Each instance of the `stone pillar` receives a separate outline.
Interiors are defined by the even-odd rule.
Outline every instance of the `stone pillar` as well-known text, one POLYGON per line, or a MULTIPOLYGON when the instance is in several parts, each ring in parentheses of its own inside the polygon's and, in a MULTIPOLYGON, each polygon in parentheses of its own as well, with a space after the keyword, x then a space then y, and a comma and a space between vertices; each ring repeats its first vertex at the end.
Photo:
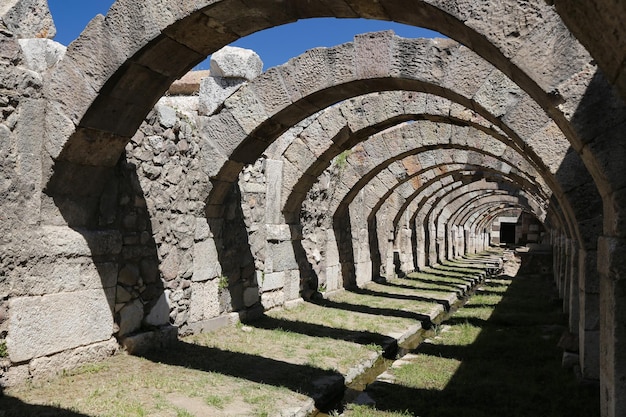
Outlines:
POLYGON ((259 275, 258 282, 261 293, 261 302, 266 309, 281 305, 286 301, 299 298, 301 286, 300 273, 292 239, 302 237, 293 231, 295 226, 286 225, 281 210, 283 167, 283 161, 269 159, 265 161, 266 189, 265 211, 266 233, 265 268, 259 275))
POLYGON ((559 297, 562 297, 562 283, 560 277, 561 255, 561 238, 560 234, 555 234, 553 249, 553 269, 554 279, 556 284, 559 297))
POLYGON ((412 234, 411 229, 405 226, 400 229, 398 235, 398 245, 397 245, 400 255, 401 267, 401 271, 405 273, 412 272, 414 263, 413 258, 412 248, 411 241, 412 234))
POLYGON ((571 239, 566 238, 564 239, 563 252, 562 264, 563 276, 563 303, 562 307, 565 314, 569 313, 570 301, 571 300, 570 293, 572 285, 571 278, 572 267, 571 262, 572 255, 571 250, 571 239))
POLYGON ((364 203, 364 195, 362 189, 357 197, 350 205, 349 209, 352 234, 352 243, 354 256, 356 284, 359 287, 372 280, 372 265, 369 240, 369 234, 367 220, 367 215, 365 212, 367 208, 364 203))
POLYGON ((416 234, 416 251, 415 255, 417 260, 417 265, 419 270, 423 270, 426 266, 426 255, 425 240, 424 225, 423 220, 420 216, 416 216, 414 221, 416 234))
POLYGON ((582 374, 584 378, 591 379, 598 379, 600 375, 599 357, 600 353, 600 282, 597 267, 597 261, 598 253, 595 251, 580 249, 578 257, 578 266, 579 276, 578 280, 579 296, 579 321, 578 325, 580 364, 582 374))
MULTIPOLYGON (((116 287, 119 266, 117 262, 122 249, 122 235, 116 230, 99 231, 75 230, 66 226, 42 226, 37 232, 19 237, 18 246, 29 250, 16 253, 24 266, 19 277, 14 277, 11 290, 16 295, 8 300, 8 325, 6 343, 8 357, 13 364, 23 363, 42 357, 111 341, 114 331, 114 316, 116 287), (94 263, 94 256, 99 260, 94 263)), ((57 356, 62 361, 66 356, 57 356)), ((143 318, 143 309, 139 319, 143 318)), ((92 357, 84 360, 96 360, 92 357)))
POLYGON ((567 312, 565 307, 569 301, 568 296, 569 291, 568 272, 569 274, 568 265, 568 257, 569 239, 563 234, 561 241, 560 276, 562 292, 561 297, 564 303, 563 306, 563 311, 567 312))
POLYGON ((466 255, 472 253, 473 249, 474 242, 473 241, 473 235, 470 230, 465 230, 464 228, 463 232, 463 236, 465 244, 465 248, 464 253, 466 255))
POLYGON ((336 238, 333 228, 326 230, 326 248, 325 252, 326 256, 326 285, 328 291, 339 289, 343 287, 343 282, 340 278, 341 274, 341 268, 336 238))
POLYGON ((600 278, 600 382, 602 417, 618 417, 626 414, 626 256, 626 239, 622 239, 610 237, 601 237, 598 241, 598 270, 600 278))
POLYGON ((435 265, 437 262, 437 233, 436 228, 434 224, 431 223, 424 227, 428 227, 428 237, 426 240, 427 257, 429 266, 435 265))
POLYGON ((571 333, 579 333, 579 327, 580 312, 579 297, 579 252, 578 243, 574 240, 572 240, 570 246, 570 256, 568 260, 570 267, 570 274, 568 279, 571 281, 569 295, 570 302, 568 307, 569 329, 571 333))

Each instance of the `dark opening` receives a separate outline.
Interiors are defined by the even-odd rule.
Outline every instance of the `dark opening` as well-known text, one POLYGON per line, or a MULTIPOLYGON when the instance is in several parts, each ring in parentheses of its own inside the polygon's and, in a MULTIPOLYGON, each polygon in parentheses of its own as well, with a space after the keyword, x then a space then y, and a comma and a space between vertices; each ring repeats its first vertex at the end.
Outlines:
POLYGON ((500 225, 500 242, 506 244, 515 244, 515 233, 516 223, 510 223, 502 222, 500 225))

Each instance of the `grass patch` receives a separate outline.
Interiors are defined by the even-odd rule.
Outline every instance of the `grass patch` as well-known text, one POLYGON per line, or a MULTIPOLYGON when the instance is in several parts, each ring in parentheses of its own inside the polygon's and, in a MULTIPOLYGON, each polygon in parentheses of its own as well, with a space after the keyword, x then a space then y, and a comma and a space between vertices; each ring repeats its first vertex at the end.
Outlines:
POLYGON ((413 415, 408 412, 388 412, 375 410, 375 409, 368 406, 356 405, 351 404, 347 408, 347 415, 354 417, 413 417, 413 415))
MULTIPOLYGON (((275 309, 253 323, 227 327, 214 332, 185 338, 166 350, 147 354, 143 358, 120 354, 104 362, 86 365, 47 382, 41 381, 6 390, 0 401, 0 409, 7 410, 7 415, 62 415, 67 412, 99 417, 140 416, 174 417, 207 415, 221 417, 236 415, 267 416, 280 415, 281 411, 301 407, 313 393, 313 381, 324 376, 343 374, 370 360, 402 334, 432 312, 442 309, 440 300, 458 292, 461 286, 466 286, 473 271, 471 266, 447 265, 445 269, 423 271, 401 279, 391 279, 387 285, 372 283, 359 290, 333 293, 329 298, 318 303, 304 303, 292 309, 275 309)), ((486 312, 501 298, 504 285, 487 289, 476 298, 479 302, 470 315, 460 316, 458 327, 450 325, 433 338, 432 347, 440 347, 439 337, 455 335, 459 346, 475 339, 479 321, 490 319, 486 312)), ((440 361, 439 368, 447 371, 432 375, 431 388, 451 385, 443 378, 456 373, 465 366, 462 357, 444 355, 432 355, 440 361)), ((411 408, 395 408, 378 412, 368 407, 350 407, 349 412, 359 416, 403 417, 410 415, 411 408)), ((420 382, 399 373, 396 378, 403 381, 407 389, 418 389, 420 382)), ((219 287, 226 287, 227 277, 221 277, 219 287)), ((500 321, 508 321, 510 317, 500 316, 500 321)), ((411 391, 407 398, 416 397, 411 391)))
MULTIPOLYGON (((378 411, 368 408, 367 413, 373 417, 383 416, 391 412, 406 412, 410 415, 448 417, 464 416, 472 417, 500 415, 504 409, 507 416, 520 417, 539 415, 549 417, 580 416, 592 417, 599 415, 599 393, 597 387, 580 386, 571 371, 561 368, 561 351, 556 345, 561 332, 567 324, 559 303, 553 303, 554 290, 551 282, 539 277, 519 276, 512 279, 490 279, 467 304, 442 325, 440 331, 422 344, 398 366, 389 370, 394 382, 377 381, 366 390, 375 400, 378 411)), ((350 417, 362 415, 353 408, 349 408, 344 415, 350 417)))

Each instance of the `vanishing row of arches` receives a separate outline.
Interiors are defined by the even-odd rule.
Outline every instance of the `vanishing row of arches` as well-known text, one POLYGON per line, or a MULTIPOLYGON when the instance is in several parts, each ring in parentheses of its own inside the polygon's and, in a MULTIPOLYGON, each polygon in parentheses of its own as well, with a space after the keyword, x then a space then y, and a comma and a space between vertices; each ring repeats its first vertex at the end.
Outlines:
MULTIPOLYGON (((171 84, 209 54, 247 34, 300 19, 325 16, 390 20, 436 30, 454 40, 402 39, 389 32, 359 35, 353 42, 332 48, 312 50, 262 74, 227 99, 221 111, 202 125, 204 173, 211 180, 205 210, 208 219, 223 217, 225 202, 243 167, 262 157, 282 163, 279 214, 272 223, 297 227, 308 194, 341 153, 346 157, 328 205, 337 254, 337 263, 327 263, 326 275, 356 276, 391 273, 394 252, 403 253, 402 268, 417 268, 484 247, 489 243, 485 231, 494 218, 515 210, 531 213, 549 230, 555 254, 557 280, 570 317, 570 331, 579 334, 582 370, 588 378, 600 378, 603 416, 620 416, 626 407, 625 299, 621 288, 626 231, 624 213, 623 131, 626 122, 624 76, 607 56, 606 46, 582 29, 581 15, 563 2, 509 0, 500 2, 368 0, 320 2, 246 0, 137 2, 118 0, 105 17, 97 17, 68 49, 66 56, 46 77, 48 131, 44 146, 55 164, 46 189, 70 226, 80 230, 100 227, 72 214, 97 209, 98 181, 88 188, 72 188, 72 180, 83 174, 104 175, 111 170, 149 111, 171 84)), ((607 1, 596 8, 594 15, 620 15, 624 7, 607 1)), ((618 33, 624 33, 622 24, 606 18, 618 33)), ((300 238, 292 234, 295 253, 300 238)))

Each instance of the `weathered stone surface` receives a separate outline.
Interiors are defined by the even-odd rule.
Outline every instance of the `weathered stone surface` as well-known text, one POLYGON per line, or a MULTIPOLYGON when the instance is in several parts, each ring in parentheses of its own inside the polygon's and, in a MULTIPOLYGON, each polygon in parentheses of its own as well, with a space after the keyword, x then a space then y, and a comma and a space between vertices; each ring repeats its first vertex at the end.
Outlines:
POLYGON ((218 296, 219 292, 217 280, 212 280, 204 282, 192 282, 191 287, 191 297, 189 309, 189 319, 190 323, 196 322, 212 318, 219 315, 219 300, 218 296))
POLYGON ((282 272, 265 273, 262 278, 260 283, 260 287, 263 292, 275 290, 283 287, 285 282, 285 271, 280 271, 282 272))
POLYGON ((43 254, 61 256, 81 256, 114 255, 120 253, 122 246, 122 241, 120 232, 115 230, 107 231, 93 231, 81 229, 77 230, 68 227, 44 226, 41 229, 42 233, 40 237, 41 246, 34 246, 43 254))
POLYGON ((4 24, 8 30, 21 38, 45 38, 52 39, 56 34, 56 28, 49 10, 47 0, 5 0, 0 6, 0 23, 4 24))
POLYGON ((267 189, 266 208, 265 221, 269 224, 280 224, 280 213, 281 193, 283 177, 283 161, 271 160, 265 160, 265 171, 267 179, 267 189))
POLYGON ((118 283, 128 286, 136 285, 140 277, 139 266, 131 264, 126 264, 120 271, 118 277, 118 283))
POLYGON ((115 338, 110 338, 109 340, 102 342, 80 347, 76 349, 56 354, 48 357, 36 358, 29 365, 30 376, 35 380, 48 378, 58 374, 65 370, 71 370, 85 364, 99 361, 111 356, 118 351, 119 346, 115 338))
POLYGON ((199 71, 191 71, 186 74, 178 80, 174 81, 168 90, 168 94, 173 95, 193 95, 199 93, 201 83, 203 79, 210 76, 210 71, 206 70, 201 70, 199 71))
POLYGON ((43 72, 54 66, 58 61, 62 59, 66 51, 66 47, 60 43, 47 39, 19 39, 19 43, 27 66, 30 70, 38 72, 43 72))
POLYGON ((177 118, 176 110, 171 107, 161 103, 160 103, 155 106, 155 110, 160 124, 165 128, 172 128, 176 123, 178 119, 177 118))
POLYGON ((291 230, 289 226, 285 224, 281 225, 275 224, 266 224, 266 239, 276 241, 283 241, 291 239, 291 230))
POLYGON ((0 387, 9 387, 16 386, 22 384, 30 378, 29 365, 25 363, 24 365, 12 366, 7 369, 0 369, 0 387))
POLYGON ((203 333, 212 332, 224 327, 235 324, 236 322, 235 320, 236 314, 234 315, 224 315, 214 318, 190 323, 180 329, 179 334, 184 335, 196 334, 203 333))
POLYGON ((251 80, 262 73, 263 64, 259 56, 253 50, 235 47, 227 46, 212 54, 210 62, 210 71, 213 77, 238 78, 242 78, 246 80, 251 80))
POLYGON ((247 81, 242 78, 229 78, 214 76, 212 76, 202 79, 199 91, 199 106, 198 108, 199 114, 209 116, 215 114, 218 109, 223 106, 224 101, 239 89, 247 81))
POLYGON ((125 337, 121 339, 121 345, 128 354, 140 355, 152 350, 157 350, 169 347, 178 340, 178 328, 173 326, 165 326, 153 331, 141 333, 125 337))
POLYGON ((112 336, 113 318, 107 296, 103 290, 87 290, 78 292, 47 295, 40 297, 22 297, 11 299, 9 306, 9 333, 7 337, 7 345, 9 356, 13 362, 21 362, 73 348, 107 340, 112 336))
POLYGON ((206 281, 217 277, 222 274, 222 269, 217 251, 213 240, 208 240, 206 241, 194 243, 194 267, 192 280, 198 282, 206 281))
POLYGON ((10 284, 13 293, 17 295, 41 295, 65 292, 73 292, 88 289, 114 288, 117 278, 117 264, 111 263, 93 264, 87 259, 69 260, 57 259, 51 264, 43 262, 27 270, 21 271, 10 284))
POLYGON ((138 298, 133 301, 120 310, 119 315, 119 336, 124 336, 134 332, 140 328, 144 317, 144 308, 143 304, 138 298))
POLYGON ((169 297, 170 291, 166 290, 159 298, 156 303, 152 308, 147 315, 144 320, 147 325, 152 326, 160 326, 169 323, 170 306, 169 297))
POLYGON ((292 241, 289 241, 274 243, 268 242, 267 247, 267 254, 268 258, 266 261, 266 271, 271 272, 276 272, 297 269, 298 265, 295 256, 292 241), (271 259, 271 266, 269 260, 269 259, 271 259))
POLYGON ((259 293, 259 288, 257 287, 249 287, 244 290, 243 298, 244 304, 246 307, 250 307, 259 302, 260 298, 259 293))
POLYGON ((261 294, 261 303, 264 309, 268 310, 277 307, 284 305, 285 300, 285 296, 283 292, 279 290, 277 291, 265 292, 261 294))

